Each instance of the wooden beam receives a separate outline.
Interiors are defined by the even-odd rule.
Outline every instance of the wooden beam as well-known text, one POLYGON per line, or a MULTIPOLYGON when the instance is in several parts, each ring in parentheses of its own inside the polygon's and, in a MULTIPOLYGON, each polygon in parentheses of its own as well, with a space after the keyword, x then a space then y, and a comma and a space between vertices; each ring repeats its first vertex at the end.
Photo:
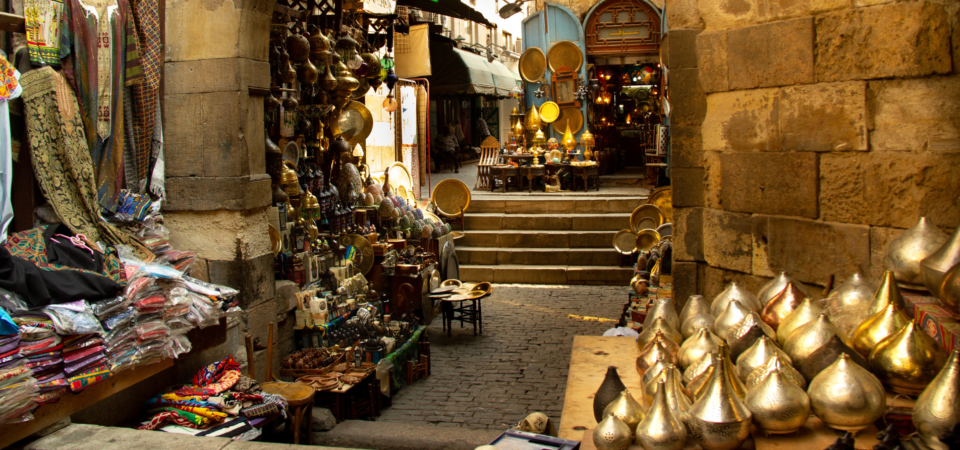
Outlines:
POLYGON ((122 372, 115 376, 89 388, 77 394, 68 393, 63 395, 58 402, 41 406, 33 412, 34 420, 21 423, 4 425, 0 426, 0 448, 5 448, 35 433, 100 401, 132 386, 172 366, 174 361, 169 358, 155 364, 122 372))
POLYGON ((17 15, 4 12, 0 12, 0 30, 21 33, 25 33, 25 21, 24 16, 17 15))

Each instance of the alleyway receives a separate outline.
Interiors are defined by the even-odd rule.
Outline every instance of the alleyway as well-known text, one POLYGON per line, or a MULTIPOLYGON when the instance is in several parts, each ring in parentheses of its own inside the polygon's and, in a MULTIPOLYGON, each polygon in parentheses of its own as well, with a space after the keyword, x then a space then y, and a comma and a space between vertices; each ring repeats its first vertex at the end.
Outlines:
POLYGON ((574 335, 599 335, 614 325, 628 294, 622 286, 497 285, 494 294, 483 302, 484 335, 474 337, 470 328, 460 328, 456 323, 452 338, 443 333, 439 318, 429 326, 432 358, 432 376, 401 390, 379 420, 438 424, 444 426, 501 430, 515 425, 527 413, 538 410, 546 413, 556 422, 562 407, 572 341, 574 335))

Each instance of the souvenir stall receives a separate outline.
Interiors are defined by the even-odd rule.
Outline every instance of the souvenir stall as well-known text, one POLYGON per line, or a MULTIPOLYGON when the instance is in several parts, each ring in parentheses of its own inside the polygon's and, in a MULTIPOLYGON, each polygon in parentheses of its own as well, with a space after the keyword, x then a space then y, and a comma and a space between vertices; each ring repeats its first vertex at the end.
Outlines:
MULTIPOLYGON (((575 337, 559 437, 582 442, 581 448, 741 448, 744 444, 757 449, 951 449, 960 447, 960 336, 957 311, 960 304, 960 227, 949 236, 922 218, 887 246, 882 275, 878 280, 857 273, 830 283, 823 292, 815 291, 782 272, 754 293, 733 281, 712 300, 693 294, 680 309, 672 293, 670 237, 660 237, 659 229, 643 228, 633 244, 615 242, 617 248, 635 246, 636 274, 620 325, 638 331, 638 337, 575 337)), ((640 227, 653 226, 661 218, 651 204, 640 207, 635 215, 640 227)))

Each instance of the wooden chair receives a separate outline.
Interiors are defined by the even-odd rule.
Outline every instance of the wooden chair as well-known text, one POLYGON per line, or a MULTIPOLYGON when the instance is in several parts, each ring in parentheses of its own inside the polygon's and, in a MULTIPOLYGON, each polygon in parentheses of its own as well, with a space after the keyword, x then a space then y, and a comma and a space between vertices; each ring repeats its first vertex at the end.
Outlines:
POLYGON ((478 164, 478 173, 474 189, 486 189, 491 188, 490 167, 498 163, 500 150, 500 145, 496 138, 492 136, 488 136, 481 144, 481 153, 478 164))
MULTIPOLYGON (((266 381, 260 384, 261 389, 267 393, 282 396, 288 403, 289 411, 285 427, 287 434, 291 425, 294 427, 293 444, 300 444, 300 436, 302 421, 306 415, 307 444, 312 446, 312 409, 314 401, 315 392, 314 388, 304 385, 279 381, 273 376, 272 367, 272 360, 274 329, 274 323, 270 321, 268 335, 266 371, 266 381)), ((248 370, 250 378, 255 378, 253 338, 249 335, 245 335, 245 342, 248 364, 248 370)))
POLYGON ((655 185, 659 177, 660 171, 666 168, 667 164, 663 162, 667 155, 668 127, 661 125, 657 125, 654 135, 654 146, 649 148, 645 152, 645 157, 646 179, 655 185))

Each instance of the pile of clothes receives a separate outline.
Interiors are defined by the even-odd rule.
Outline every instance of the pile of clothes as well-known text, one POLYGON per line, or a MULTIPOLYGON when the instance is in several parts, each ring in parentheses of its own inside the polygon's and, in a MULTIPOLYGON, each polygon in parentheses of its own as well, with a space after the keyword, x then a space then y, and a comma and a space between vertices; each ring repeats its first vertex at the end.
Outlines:
POLYGON ((11 423, 32 420, 31 412, 36 408, 35 398, 38 394, 37 381, 33 376, 33 371, 26 366, 24 358, 20 354, 20 345, 21 339, 19 328, 9 315, 0 307, 0 400, 0 423, 11 423))
POLYGON ((138 428, 142 430, 158 430, 174 432, 181 432, 233 426, 237 422, 242 422, 251 419, 281 415, 286 418, 287 404, 282 396, 263 392, 255 380, 241 374, 239 365, 231 355, 223 360, 201 369, 192 379, 192 384, 168 391, 148 400, 145 404, 146 417, 138 428))

